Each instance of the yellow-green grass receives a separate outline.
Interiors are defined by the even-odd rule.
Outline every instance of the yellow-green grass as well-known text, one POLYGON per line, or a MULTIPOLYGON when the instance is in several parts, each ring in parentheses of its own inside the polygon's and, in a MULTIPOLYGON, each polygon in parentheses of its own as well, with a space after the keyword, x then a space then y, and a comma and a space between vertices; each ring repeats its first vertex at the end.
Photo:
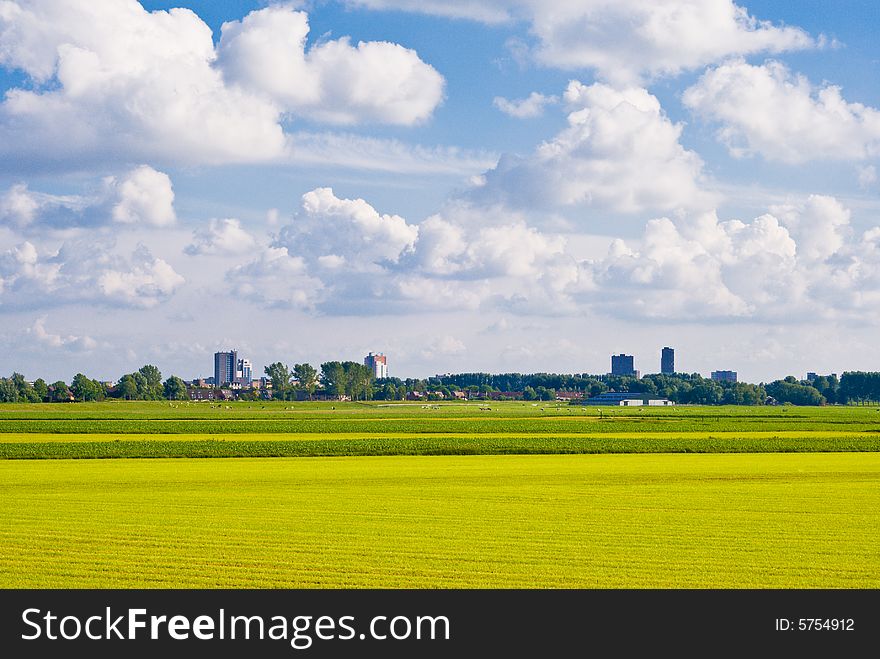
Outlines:
MULTIPOLYGON (((871 431, 862 431, 794 430, 793 431, 732 431, 653 433, 584 433, 576 434, 560 432, 485 433, 442 432, 443 437, 458 439, 485 439, 497 437, 514 438, 529 438, 542 437, 551 438, 634 439, 661 439, 671 436, 683 439, 763 439, 782 438, 786 439, 835 438, 877 438, 878 433, 871 431)), ((308 441, 316 439, 316 433, 234 433, 230 434, 216 433, 182 433, 163 435, 150 434, 66 433, 12 433, 0 434, 0 443, 24 443, 111 442, 123 439, 130 442, 181 441, 308 441)), ((425 439, 424 433, 383 433, 378 428, 376 433, 348 432, 320 433, 321 438, 344 440, 368 440, 379 436, 389 439, 425 439)))
POLYGON ((830 453, 822 454, 627 455, 317 458, 313 459, 0 461, 0 587, 700 587, 880 587, 880 454, 830 453))
POLYGON ((182 434, 109 435, 99 434, 1 434, 0 441, 0 459, 182 458, 301 457, 400 455, 466 455, 628 453, 835 452, 880 452, 880 434, 824 431, 770 431, 761 433, 744 431, 740 433, 730 432, 702 433, 623 434, 497 433, 402 434, 394 433, 297 433, 204 435, 182 434))

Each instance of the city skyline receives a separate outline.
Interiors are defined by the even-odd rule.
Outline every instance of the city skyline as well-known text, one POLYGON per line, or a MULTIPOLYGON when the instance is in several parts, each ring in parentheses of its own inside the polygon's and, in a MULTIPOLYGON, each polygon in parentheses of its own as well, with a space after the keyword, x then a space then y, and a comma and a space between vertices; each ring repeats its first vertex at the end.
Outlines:
POLYGON ((820 0, 784 3, 767 0, 574 1, 557 10, 536 0, 458 1, 419 4, 403 0, 257 1, 11 0, 0 16, 0 230, 0 373, 69 380, 78 371, 109 380, 148 362, 167 372, 206 375, 213 353, 234 346, 256 364, 328 361, 381 348, 394 359, 394 373, 416 378, 456 370, 496 372, 607 372, 609 355, 627 351, 644 373, 660 368, 660 346, 679 347, 675 371, 706 374, 730 367, 746 382, 768 381, 789 375, 880 369, 880 175, 880 47, 874 3, 856 0, 843 12, 820 0))

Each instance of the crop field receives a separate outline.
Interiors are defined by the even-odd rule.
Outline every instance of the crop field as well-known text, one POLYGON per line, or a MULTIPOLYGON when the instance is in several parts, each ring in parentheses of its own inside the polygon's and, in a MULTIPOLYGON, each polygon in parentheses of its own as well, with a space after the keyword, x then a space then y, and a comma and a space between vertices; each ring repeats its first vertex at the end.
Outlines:
POLYGON ((875 407, 603 409, 547 403, 433 404, 271 403, 113 403, 0 406, 0 587, 426 587, 557 587, 880 588, 880 411, 875 407))
POLYGON ((777 452, 880 451, 880 411, 875 408, 724 408, 626 409, 526 403, 459 404, 245 403, 134 403, 114 402, 78 405, 0 405, 0 459, 135 457, 303 457, 315 456, 421 455, 701 452, 777 452))
POLYGON ((377 457, 311 459, 0 461, 0 584, 6 587, 686 587, 880 587, 880 454, 801 454, 377 457))

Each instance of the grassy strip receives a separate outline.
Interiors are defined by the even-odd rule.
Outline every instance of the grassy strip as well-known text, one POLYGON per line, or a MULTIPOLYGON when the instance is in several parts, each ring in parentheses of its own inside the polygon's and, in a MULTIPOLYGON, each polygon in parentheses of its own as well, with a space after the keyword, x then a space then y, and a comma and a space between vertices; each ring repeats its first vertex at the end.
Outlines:
POLYGON ((127 441, 40 443, 0 443, 0 459, 160 458, 303 457, 425 455, 576 454, 623 453, 739 453, 816 452, 880 452, 880 437, 842 437, 693 438, 681 437, 646 438, 606 438, 588 437, 547 438, 529 437, 454 438, 450 437, 339 439, 248 441, 203 440, 199 441, 127 441))
POLYGON ((152 434, 58 433, 12 433, 0 434, 0 443, 62 443, 77 442, 94 443, 122 441, 131 442, 182 441, 195 442, 208 440, 241 442, 250 441, 274 442, 279 441, 351 440, 362 441, 382 440, 391 441, 410 439, 424 440, 433 437, 460 440, 509 439, 524 439, 533 441, 539 438, 550 441, 586 439, 591 438, 603 441, 621 439, 636 439, 644 441, 662 441, 671 437, 690 440, 777 439, 876 439, 877 435, 870 431, 866 432, 811 430, 787 431, 694 432, 656 433, 565 433, 543 432, 519 433, 468 433, 446 432, 432 434, 418 433, 320 433, 320 437, 315 433, 270 433, 152 434))
POLYGON ((726 419, 696 420, 685 417, 661 420, 657 419, 621 417, 600 419, 593 417, 561 416, 557 417, 460 419, 455 418, 391 419, 242 419, 188 420, 178 419, 156 420, 57 420, 35 419, 24 421, 0 420, 0 434, 150 434, 331 433, 396 434, 419 433, 430 434, 469 433, 577 433, 665 433, 698 432, 840 431, 861 432, 878 430, 878 424, 854 420, 846 424, 815 419, 726 419))

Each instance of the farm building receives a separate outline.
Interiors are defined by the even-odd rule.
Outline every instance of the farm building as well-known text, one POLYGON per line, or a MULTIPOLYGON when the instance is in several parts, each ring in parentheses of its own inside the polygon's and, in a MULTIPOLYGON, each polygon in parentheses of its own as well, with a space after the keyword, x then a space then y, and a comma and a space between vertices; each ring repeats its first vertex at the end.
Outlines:
POLYGON ((667 399, 638 392, 607 392, 584 400, 572 400, 570 404, 589 405, 632 406, 670 406, 675 403, 667 399))

